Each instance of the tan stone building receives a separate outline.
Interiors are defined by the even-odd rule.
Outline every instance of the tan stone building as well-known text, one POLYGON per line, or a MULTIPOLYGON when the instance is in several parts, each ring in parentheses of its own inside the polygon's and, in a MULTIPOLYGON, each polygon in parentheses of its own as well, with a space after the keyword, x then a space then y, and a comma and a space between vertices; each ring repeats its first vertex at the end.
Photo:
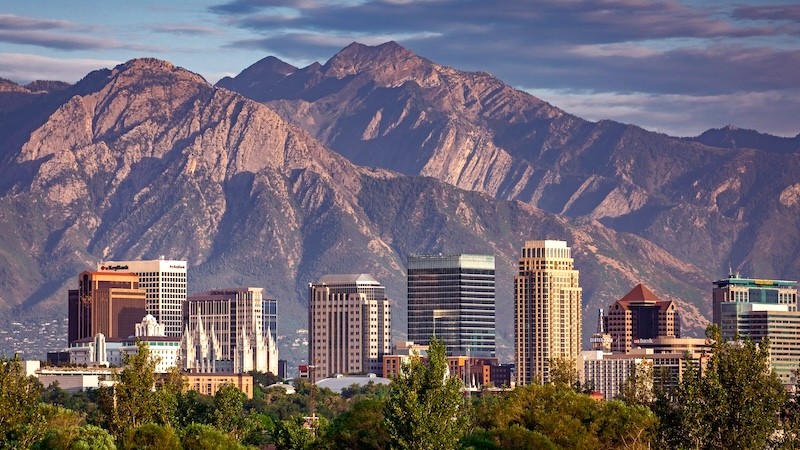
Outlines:
POLYGON ((382 357, 390 352, 391 328, 390 306, 383 286, 369 274, 345 274, 343 275, 325 275, 316 283, 309 283, 309 363, 314 369, 315 380, 337 375, 376 373, 379 377, 383 374, 382 357))
POLYGON ((528 384, 534 381, 545 383, 550 381, 550 361, 557 359, 569 360, 578 367, 581 349, 581 317, 582 291, 579 285, 579 271, 575 270, 570 248, 565 241, 549 240, 536 241, 526 241, 521 251, 518 274, 515 278, 514 294, 515 304, 514 324, 515 342, 516 380, 517 384, 528 384))

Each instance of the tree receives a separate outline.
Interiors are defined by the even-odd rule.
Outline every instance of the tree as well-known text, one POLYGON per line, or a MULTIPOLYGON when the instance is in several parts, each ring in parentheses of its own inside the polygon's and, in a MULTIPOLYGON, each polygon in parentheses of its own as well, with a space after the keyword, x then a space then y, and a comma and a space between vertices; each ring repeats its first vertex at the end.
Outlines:
POLYGON ((310 429, 305 426, 306 422, 303 416, 295 416, 294 418, 283 420, 276 425, 275 432, 275 445, 278 450, 304 450, 310 448, 315 440, 314 434, 310 429))
POLYGON ((387 429, 384 420, 384 410, 386 403, 386 398, 368 397, 355 402, 350 410, 336 417, 329 426, 323 440, 329 444, 326 448, 335 449, 372 449, 376 450, 388 448, 390 441, 387 429))
POLYGON ((405 449, 451 449, 456 447, 458 441, 466 431, 470 414, 470 404, 465 399, 462 392, 462 382, 457 378, 447 377, 447 363, 444 343, 434 338, 429 347, 427 365, 418 358, 412 358, 409 364, 404 365, 400 374, 392 381, 389 397, 384 411, 385 423, 391 442, 392 448, 405 449))
POLYGON ((779 415, 786 402, 786 393, 777 376, 769 367, 769 342, 765 340, 758 344, 749 339, 730 342, 723 340, 718 327, 712 326, 707 329, 707 337, 712 340, 712 355, 703 376, 698 376, 694 367, 687 370, 672 400, 661 400, 655 408, 661 419, 664 445, 675 448, 734 449, 766 448, 779 426, 779 415))
POLYGON ((217 428, 238 437, 239 432, 243 422, 243 400, 244 394, 236 387, 232 384, 225 382, 217 391, 214 397, 214 414, 213 412, 214 423, 217 428))
POLYGON ((554 358, 549 360, 550 366, 550 379, 552 383, 569 387, 579 387, 579 375, 575 360, 567 358, 554 358))
POLYGON ((0 449, 26 449, 41 438, 45 430, 45 420, 39 409, 39 404, 41 384, 36 381, 25 376, 20 360, 16 357, 10 360, 2 356, 0 360, 0 449))
POLYGON ((127 450, 181 450, 181 444, 176 432, 171 426, 160 425, 152 423, 147 423, 136 428, 128 428, 124 435, 122 449, 127 450))
POLYGON ((212 426, 201 424, 191 424, 184 431, 184 436, 182 442, 183 450, 218 450, 239 449, 244 447, 237 442, 235 438, 212 426))
POLYGON ((653 372, 652 361, 646 360, 633 366, 631 375, 626 379, 621 388, 619 398, 629 405, 649 406, 654 401, 653 392, 653 372))
POLYGON ((147 344, 137 341, 138 350, 136 354, 125 356, 123 362, 125 368, 117 376, 117 383, 112 388, 102 388, 101 408, 107 418, 107 426, 115 435, 120 436, 129 428, 136 428, 148 422, 168 424, 174 420, 175 410, 177 403, 170 398, 172 387, 156 390, 154 370, 158 360, 153 357, 147 344))

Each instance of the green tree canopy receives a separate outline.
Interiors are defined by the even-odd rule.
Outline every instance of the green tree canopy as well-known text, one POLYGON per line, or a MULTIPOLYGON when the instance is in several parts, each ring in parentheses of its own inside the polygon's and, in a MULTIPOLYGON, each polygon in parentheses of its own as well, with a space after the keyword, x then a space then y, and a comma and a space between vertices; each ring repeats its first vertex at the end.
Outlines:
POLYGON ((403 366, 400 374, 392 381, 389 397, 384 411, 385 423, 391 442, 391 447, 398 449, 433 450, 442 450, 455 448, 458 441, 465 433, 470 416, 470 403, 466 400, 462 392, 463 384, 457 377, 447 377, 448 368, 444 343, 433 338, 428 351, 428 362, 424 363, 420 358, 412 358, 409 364, 403 366))
POLYGON ((702 376, 689 362, 678 388, 671 397, 659 399, 654 407, 661 420, 661 434, 663 446, 673 448, 723 449, 745 449, 766 448, 779 426, 779 415, 786 403, 786 393, 777 376, 769 367, 769 342, 765 341, 758 344, 749 339, 734 341, 723 341, 718 327, 712 326, 707 329, 707 337, 713 341, 711 358, 702 376))
POLYGON ((3 356, 0 360, 0 449, 25 449, 29 448, 42 437, 45 430, 45 419, 39 409, 41 386, 38 380, 30 379, 25 376, 21 362, 17 357, 9 360, 3 356))

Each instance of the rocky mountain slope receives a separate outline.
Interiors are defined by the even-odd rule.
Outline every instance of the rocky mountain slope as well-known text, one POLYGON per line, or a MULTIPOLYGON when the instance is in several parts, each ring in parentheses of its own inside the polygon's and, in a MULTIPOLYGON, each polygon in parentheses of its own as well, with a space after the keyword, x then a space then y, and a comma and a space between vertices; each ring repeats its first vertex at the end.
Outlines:
POLYGON ((395 305, 395 330, 405 330, 405 257, 410 252, 477 252, 497 255, 499 331, 502 357, 510 357, 511 290, 517 255, 524 239, 566 239, 574 248, 585 294, 586 335, 591 334, 596 311, 644 279, 658 295, 683 302, 687 325, 700 329, 705 319, 692 300, 706 296, 708 275, 704 269, 675 257, 658 245, 631 233, 619 232, 590 217, 572 220, 523 202, 500 200, 481 192, 463 190, 430 177, 409 176, 393 171, 360 167, 322 145, 307 132, 281 118, 269 107, 207 83, 202 77, 164 61, 139 58, 110 70, 95 71, 72 87, 41 96, 0 116, 0 310, 18 320, 48 320, 66 315, 66 290, 74 285, 77 274, 104 259, 156 258, 160 255, 189 261, 189 292, 215 287, 260 286, 280 300, 281 333, 306 327, 305 303, 308 283, 327 273, 370 272, 386 285, 395 305))
POLYGON ((574 220, 596 220, 612 230, 633 233, 667 250, 677 259, 693 264, 716 277, 724 276, 730 267, 754 276, 797 279, 800 274, 800 200, 800 138, 778 138, 732 127, 709 131, 694 139, 679 139, 610 121, 589 122, 564 112, 535 97, 514 89, 487 73, 468 73, 433 63, 391 42, 374 47, 353 43, 326 62, 298 69, 271 57, 256 63, 234 78, 221 79, 218 85, 267 104, 285 119, 304 128, 323 143, 358 164, 391 169, 409 175, 428 175, 463 189, 479 191, 499 199, 518 200, 574 220))

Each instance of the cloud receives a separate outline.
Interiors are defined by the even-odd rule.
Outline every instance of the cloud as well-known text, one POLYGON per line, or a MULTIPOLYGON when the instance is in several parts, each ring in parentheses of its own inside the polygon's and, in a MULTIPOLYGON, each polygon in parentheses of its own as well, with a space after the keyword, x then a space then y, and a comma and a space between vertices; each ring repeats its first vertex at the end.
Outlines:
POLYGON ((112 68, 121 63, 121 61, 93 59, 82 59, 54 58, 28 54, 12 53, 0 53, 0 59, 3 63, 0 67, 0 77, 12 80, 23 85, 35 80, 55 80, 73 83, 79 80, 92 71, 104 68, 112 68))
POLYGON ((792 137, 797 134, 796 111, 800 111, 800 93, 791 91, 744 92, 720 95, 658 95, 639 93, 608 93, 578 92, 566 90, 527 90, 532 94, 573 114, 594 121, 607 119, 634 124, 643 128, 675 136, 696 136, 709 129, 731 124, 741 128, 753 129, 779 136, 792 137), (770 111, 770 114, 753 114, 753 111, 770 111))
POLYGON ((63 20, 44 19, 20 16, 4 14, 0 14, 0 30, 35 30, 59 28, 64 29, 69 28, 73 28, 74 26, 71 22, 63 20))
POLYGON ((126 47, 113 40, 86 36, 82 35, 61 34, 39 31, 20 30, 6 31, 0 30, 0 42, 29 45, 62 50, 93 50, 126 47))
POLYGON ((770 5, 766 6, 740 6, 734 9, 733 16, 740 19, 761 20, 786 21, 791 21, 800 23, 800 5, 770 5))
POLYGON ((160 24, 147 27, 153 31, 162 33, 171 34, 195 36, 208 36, 221 35, 220 31, 212 27, 190 24, 160 24))

